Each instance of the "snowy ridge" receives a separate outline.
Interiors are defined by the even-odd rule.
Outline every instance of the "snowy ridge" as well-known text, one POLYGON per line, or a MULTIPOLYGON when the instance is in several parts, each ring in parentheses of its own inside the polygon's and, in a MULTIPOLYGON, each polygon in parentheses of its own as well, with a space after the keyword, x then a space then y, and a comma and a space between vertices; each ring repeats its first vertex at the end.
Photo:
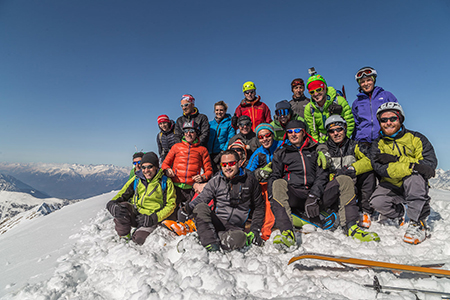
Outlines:
POLYGON ((436 171, 436 175, 435 177, 430 179, 430 183, 433 188, 437 188, 446 190, 450 190, 450 170, 445 171, 441 169, 437 169, 436 171))
MULTIPOLYGON (((0 265, 3 269, 0 273, 0 298, 9 299, 197 299, 413 299, 417 297, 409 291, 388 294, 379 294, 363 285, 372 283, 375 274, 384 285, 450 292, 450 278, 402 278, 387 272, 380 273, 367 269, 343 272, 326 270, 300 271, 286 264, 291 257, 306 252, 314 252, 397 263, 416 264, 441 262, 447 264, 442 268, 450 270, 450 192, 434 189, 430 191, 432 212, 429 219, 432 237, 417 246, 406 244, 402 240, 406 227, 383 226, 375 222, 370 229, 380 234, 381 242, 360 243, 346 236, 339 230, 334 232, 320 231, 301 235, 300 247, 291 253, 281 253, 272 246, 273 235, 263 248, 253 246, 248 249, 226 253, 209 253, 199 244, 196 232, 184 237, 179 237, 162 228, 158 228, 147 240, 143 246, 128 243, 116 236, 112 217, 104 208, 106 203, 116 193, 110 193, 67 206, 49 215, 20 224, 0 237, 0 265), (177 245, 185 251, 179 254, 177 245), (31 250, 26 245, 36 245, 31 250), (19 255, 16 249, 22 249, 19 255)), ((306 260, 301 263, 310 266, 317 265, 339 267, 335 263, 306 260)), ((441 299, 438 297, 418 293, 419 299, 441 299)))
POLYGON ((49 198, 49 196, 18 180, 12 176, 1 174, 0 175, 0 191, 4 191, 21 192, 30 194, 37 198, 49 198))

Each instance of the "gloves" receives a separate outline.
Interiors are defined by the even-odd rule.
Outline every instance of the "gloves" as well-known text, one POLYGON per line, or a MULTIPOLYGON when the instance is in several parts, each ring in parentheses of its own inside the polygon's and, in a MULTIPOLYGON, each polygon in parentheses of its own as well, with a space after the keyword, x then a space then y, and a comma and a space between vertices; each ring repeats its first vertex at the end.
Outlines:
POLYGON ((435 176, 435 170, 431 167, 427 165, 423 164, 416 163, 413 167, 413 170, 418 172, 420 174, 427 180, 435 176))
POLYGON ((356 172, 353 166, 349 166, 349 167, 344 166, 344 167, 338 170, 337 170, 336 174, 337 176, 342 175, 346 175, 354 179, 356 178, 356 172))
POLYGON ((258 246, 263 246, 264 244, 264 242, 259 232, 255 232, 251 231, 248 234, 247 232, 247 237, 246 246, 251 246, 249 245, 254 244, 258 246))
POLYGON ((117 201, 114 201, 112 200, 107 203, 107 208, 108 210, 114 218, 124 218, 128 216, 129 214, 128 205, 130 205, 126 202, 117 203, 117 201))
POLYGON ((157 224, 158 222, 158 218, 155 212, 150 215, 143 214, 139 214, 136 218, 137 224, 141 226, 139 227, 152 227, 152 226, 157 224))
POLYGON ((186 204, 181 206, 177 214, 178 222, 185 222, 192 217, 192 210, 187 202, 186 204))
POLYGON ((328 110, 330 114, 331 115, 335 114, 339 115, 341 114, 343 109, 342 106, 335 103, 332 103, 328 108, 328 110))
POLYGON ((265 166, 261 168, 256 169, 255 171, 255 175, 258 180, 258 181, 262 181, 268 179, 268 178, 272 172, 272 167, 271 169, 272 163, 271 161, 270 163, 265 166))
POLYGON ((321 168, 326 169, 329 167, 329 163, 327 157, 325 156, 329 153, 322 151, 317 151, 318 155, 317 163, 319 167, 323 167, 321 168))
POLYGON ((238 129, 238 123, 237 125, 238 119, 239 118, 235 115, 233 115, 231 119, 231 121, 232 127, 236 129, 237 127, 238 129))
POLYGON ((385 153, 377 153, 375 156, 375 161, 379 162, 381 164, 387 164, 392 162, 396 162, 400 159, 398 158, 400 157, 385 153))
POLYGON ((307 199, 305 203, 305 211, 307 215, 308 218, 311 219, 316 217, 319 216, 320 211, 319 204, 319 197, 316 196, 312 194, 309 194, 307 199))

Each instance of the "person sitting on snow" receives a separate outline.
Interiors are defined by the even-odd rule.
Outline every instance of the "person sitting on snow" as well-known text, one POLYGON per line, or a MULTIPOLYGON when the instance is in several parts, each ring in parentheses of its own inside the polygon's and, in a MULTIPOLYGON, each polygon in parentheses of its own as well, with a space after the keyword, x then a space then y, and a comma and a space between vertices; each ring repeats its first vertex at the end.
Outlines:
POLYGON ((339 115, 332 115, 326 120, 325 125, 329 137, 326 143, 330 157, 330 179, 325 188, 322 200, 321 208, 339 212, 339 216, 340 224, 346 234, 351 237, 362 241, 379 241, 380 239, 376 233, 366 232, 359 227, 370 228, 370 214, 374 212, 369 203, 369 199, 375 188, 376 184, 376 178, 372 168, 370 160, 366 155, 368 155, 369 149, 355 141, 350 139, 346 136, 347 126, 346 121, 339 115), (365 211, 362 219, 357 225, 357 221, 360 219, 359 209, 355 192, 355 186, 358 193, 359 202, 365 211))
POLYGON ((172 214, 175 208, 176 197, 173 183, 171 179, 163 175, 163 171, 159 167, 159 161, 157 155, 153 152, 148 152, 142 157, 141 164, 141 170, 137 171, 135 176, 132 177, 112 200, 108 202, 106 207, 114 218, 115 228, 116 232, 122 237, 130 238, 139 245, 143 245, 146 239, 156 228, 158 224, 172 214), (138 228, 131 234, 132 227, 138 228))
POLYGON ((249 172, 244 171, 239 165, 239 156, 237 152, 233 150, 226 150, 221 155, 220 163, 221 169, 206 185, 198 196, 188 204, 182 208, 185 215, 193 215, 201 244, 209 251, 228 250, 238 249, 253 243, 259 246, 263 246, 263 240, 260 234, 265 216, 265 202, 261 194, 261 188, 255 177, 249 172), (249 217, 251 210, 253 210, 250 232, 246 234, 244 231, 246 222, 249 217), (207 205, 212 199, 214 203, 214 209, 207 205))
POLYGON ((433 146, 425 136, 420 133, 406 129, 404 125, 405 116, 401 105, 395 102, 389 102, 381 104, 377 111, 377 116, 381 129, 380 136, 372 143, 370 153, 372 165, 375 171, 382 178, 371 197, 370 203, 373 208, 380 213, 380 222, 387 223, 392 220, 398 225, 403 224, 406 204, 406 213, 410 219, 409 225, 403 238, 404 242, 415 244, 423 242, 429 236, 429 229, 426 224, 426 220, 430 213, 430 198, 428 194, 428 180, 435 176, 435 170, 437 166, 437 158, 433 146))

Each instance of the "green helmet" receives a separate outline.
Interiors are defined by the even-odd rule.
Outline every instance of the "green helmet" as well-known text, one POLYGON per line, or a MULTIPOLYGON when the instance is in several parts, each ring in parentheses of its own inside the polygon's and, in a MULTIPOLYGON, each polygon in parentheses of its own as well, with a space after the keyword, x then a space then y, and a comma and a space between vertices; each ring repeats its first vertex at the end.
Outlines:
POLYGON ((307 86, 306 84, 308 91, 309 89, 308 87, 311 82, 316 81, 322 81, 327 87, 327 84, 325 80, 322 75, 317 74, 315 75, 314 75, 310 77, 309 78, 307 82, 307 86))

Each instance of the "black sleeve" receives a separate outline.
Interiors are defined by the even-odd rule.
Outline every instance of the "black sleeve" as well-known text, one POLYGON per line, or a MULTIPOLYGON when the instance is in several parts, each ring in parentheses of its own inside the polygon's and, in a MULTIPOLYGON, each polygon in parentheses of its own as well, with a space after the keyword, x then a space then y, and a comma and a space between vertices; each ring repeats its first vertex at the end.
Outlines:
POLYGON ((182 117, 179 117, 176 122, 175 125, 174 131, 175 143, 177 143, 181 142, 183 135, 182 129, 182 125, 181 123, 183 122, 182 117))
POLYGON ((269 178, 268 181, 267 191, 268 193, 268 199, 271 200, 272 198, 272 188, 273 182, 277 179, 283 178, 284 173, 283 166, 283 157, 282 159, 284 152, 281 148, 280 148, 275 151, 272 161, 272 173, 269 178))
POLYGON ((199 138, 201 146, 207 147, 209 136, 209 130, 210 128, 208 119, 206 115, 202 115, 200 127, 201 133, 199 138))
POLYGON ((261 187, 259 183, 253 175, 248 173, 250 183, 252 187, 252 198, 254 209, 250 230, 251 231, 256 231, 260 232, 262 227, 264 223, 265 215, 265 200, 262 195, 261 187))

